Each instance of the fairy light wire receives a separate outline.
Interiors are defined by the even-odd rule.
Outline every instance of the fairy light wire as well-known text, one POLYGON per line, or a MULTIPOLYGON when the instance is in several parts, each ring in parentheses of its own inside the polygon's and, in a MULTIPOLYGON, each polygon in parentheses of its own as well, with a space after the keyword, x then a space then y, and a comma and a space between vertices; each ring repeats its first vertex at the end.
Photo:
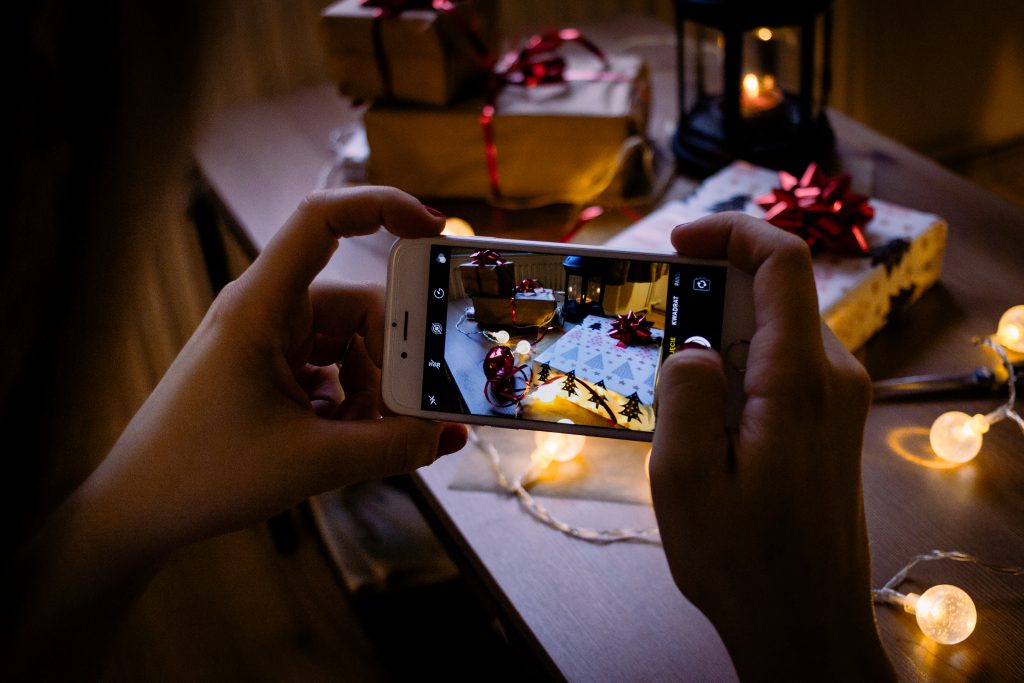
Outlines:
POLYGON ((657 527, 642 529, 625 528, 601 530, 575 526, 563 521, 556 517, 533 497, 526 487, 540 476, 537 466, 533 465, 517 478, 510 478, 502 471, 500 454, 490 441, 479 436, 475 429, 469 429, 469 439, 488 459, 498 485, 506 492, 516 496, 524 510, 540 522, 568 536, 594 543, 607 544, 618 542, 631 542, 661 545, 660 535, 657 527))
POLYGON ((992 348, 999 356, 1007 374, 1008 396, 1006 403, 984 417, 992 423, 1005 418, 1010 418, 1024 431, 1024 419, 1016 410, 1017 390, 1016 386, 1017 378, 1013 363, 1009 359, 1005 349, 1002 345, 986 337, 981 343, 992 348))
POLYGON ((916 555, 888 581, 880 588, 871 590, 876 604, 894 604, 902 606, 907 596, 896 589, 906 580, 910 570, 923 561, 948 560, 973 564, 991 571, 1017 576, 1024 576, 1024 567, 994 564, 962 551, 945 551, 934 549, 928 552, 916 555))

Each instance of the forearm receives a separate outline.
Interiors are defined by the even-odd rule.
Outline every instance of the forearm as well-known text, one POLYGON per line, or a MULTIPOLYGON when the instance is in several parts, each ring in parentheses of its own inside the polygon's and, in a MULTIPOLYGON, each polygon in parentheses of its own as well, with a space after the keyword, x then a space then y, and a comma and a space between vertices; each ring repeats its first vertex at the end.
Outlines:
POLYGON ((712 619, 729 652, 740 678, 743 682, 786 680, 873 681, 896 681, 895 673, 880 641, 869 597, 856 597, 856 604, 840 595, 796 601, 751 600, 748 608, 728 617, 712 619))
POLYGON ((15 564, 11 600, 16 627, 15 636, 8 644, 10 650, 4 660, 11 669, 11 678, 92 677, 98 674, 110 642, 126 611, 160 566, 169 549, 157 538, 132 528, 131 511, 111 509, 91 478, 59 509, 18 557, 15 564))

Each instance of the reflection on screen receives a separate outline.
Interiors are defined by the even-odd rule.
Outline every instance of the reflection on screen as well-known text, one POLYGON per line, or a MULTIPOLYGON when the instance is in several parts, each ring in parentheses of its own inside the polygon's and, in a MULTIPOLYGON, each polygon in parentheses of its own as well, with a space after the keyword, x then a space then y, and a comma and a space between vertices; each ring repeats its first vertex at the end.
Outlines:
POLYGON ((722 266, 676 264, 638 259, 611 259, 580 255, 480 250, 437 245, 432 247, 428 293, 422 401, 425 410, 550 422, 563 422, 653 432, 655 421, 653 405, 658 371, 664 358, 686 342, 699 343, 720 350, 726 271, 722 266))

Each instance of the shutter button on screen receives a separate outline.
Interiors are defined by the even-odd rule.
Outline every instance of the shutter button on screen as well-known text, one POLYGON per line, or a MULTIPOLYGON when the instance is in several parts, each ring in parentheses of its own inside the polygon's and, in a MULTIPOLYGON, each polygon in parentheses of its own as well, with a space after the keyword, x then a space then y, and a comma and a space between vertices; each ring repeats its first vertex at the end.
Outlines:
POLYGON ((684 340, 684 344, 689 344, 693 343, 698 344, 706 348, 712 348, 711 344, 708 339, 702 336, 695 335, 689 337, 684 340))

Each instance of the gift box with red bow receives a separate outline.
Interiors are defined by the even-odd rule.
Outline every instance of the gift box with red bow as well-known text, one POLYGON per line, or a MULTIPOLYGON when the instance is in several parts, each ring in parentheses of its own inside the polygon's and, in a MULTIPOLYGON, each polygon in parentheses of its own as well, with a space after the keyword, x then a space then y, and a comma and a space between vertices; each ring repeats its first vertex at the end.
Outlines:
POLYGON ((377 99, 438 105, 445 105, 481 84, 486 76, 497 41, 497 3, 493 0, 342 0, 327 7, 321 14, 321 28, 329 65, 341 94, 357 99, 377 99))
POLYGON ((645 139, 649 95, 647 68, 642 58, 565 45, 584 39, 577 33, 565 29, 549 40, 543 35, 496 68, 486 92, 443 109, 375 104, 363 116, 370 151, 369 172, 372 183, 393 185, 420 197, 481 198, 516 204, 578 203, 648 191, 639 170, 649 148, 645 139))
POLYGON ((458 271, 465 296, 492 296, 507 299, 511 294, 515 286, 515 265, 511 260, 503 258, 501 254, 494 250, 480 250, 469 256, 469 260, 458 264, 458 271))
POLYGON ((621 428, 645 431, 654 429, 653 406, 656 370, 659 366, 663 332, 639 315, 631 314, 614 318, 594 315, 588 316, 534 358, 534 377, 551 376, 559 387, 559 396, 603 417, 621 428), (569 390, 558 378, 569 373, 574 379, 569 390))
POLYGON ((736 210, 764 219, 805 239, 812 248, 814 277, 822 317, 843 344, 854 351, 940 278, 948 226, 941 217, 856 193, 846 176, 829 177, 814 165, 798 177, 738 161, 707 179, 686 200, 670 202, 617 235, 608 246, 666 252, 672 251, 668 236, 674 226, 719 211, 736 210))

